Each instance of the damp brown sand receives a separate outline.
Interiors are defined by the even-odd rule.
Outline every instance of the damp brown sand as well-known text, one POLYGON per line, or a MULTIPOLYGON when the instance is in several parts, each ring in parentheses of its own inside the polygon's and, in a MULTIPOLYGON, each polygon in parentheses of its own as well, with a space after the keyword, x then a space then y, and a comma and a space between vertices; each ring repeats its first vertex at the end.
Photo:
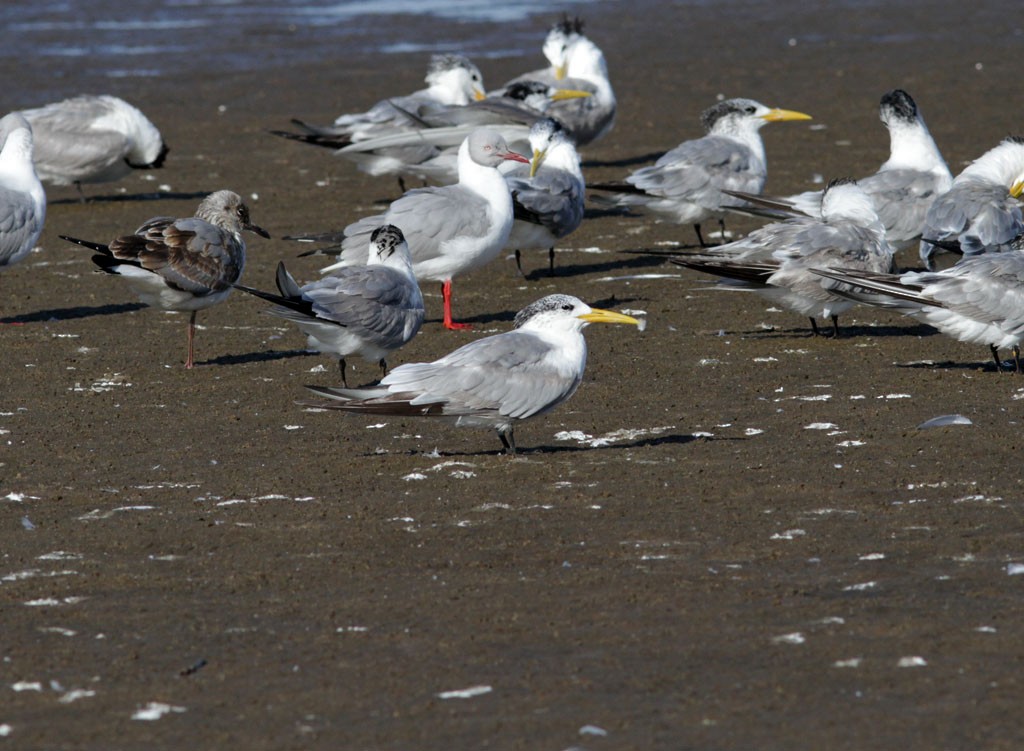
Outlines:
MULTIPOLYGON (((475 324, 472 334, 442 331, 438 290, 427 288, 428 324, 394 363, 433 358, 483 333, 506 330, 515 311, 547 293, 568 292, 605 307, 646 311, 647 330, 591 326, 587 379, 568 405, 518 428, 519 457, 501 456, 496 435, 433 423, 310 413, 295 405, 308 383, 335 383, 335 365, 304 350, 304 340, 242 295, 200 315, 195 371, 183 370, 186 318, 142 309, 116 280, 92 273, 87 253, 59 241, 57 234, 106 239, 158 214, 191 214, 201 192, 228 187, 250 197, 253 219, 275 235, 340 227, 398 195, 393 181, 364 177, 343 161, 265 134, 297 114, 316 122, 419 85, 423 57, 409 54, 201 79, 168 77, 130 94, 162 129, 172 149, 165 171, 116 186, 93 186, 86 205, 69 189, 54 189, 41 251, 2 275, 0 466, 3 620, 0 718, 11 748, 678 749, 1020 748, 1021 582, 1021 401, 1024 379, 994 372, 984 348, 961 345, 900 317, 858 308, 844 318, 841 339, 811 338, 805 320, 668 264, 663 255, 694 240, 691 229, 606 213, 592 216, 558 253, 556 275, 520 279, 508 258, 455 283, 456 315, 475 324), (916 426, 944 413, 964 415, 972 424, 923 431, 916 426), (152 702, 172 708, 157 720, 132 719, 152 702)), ((915 96, 953 171, 1021 127, 1014 39, 986 5, 966 20, 955 2, 910 12, 858 7, 776 16, 769 23, 717 16, 713 8, 641 4, 642 18, 619 4, 595 7, 588 28, 606 54, 621 105, 617 128, 585 153, 588 180, 614 179, 698 131, 697 114, 721 93, 812 113, 823 130, 787 123, 765 129, 772 193, 806 189, 815 177, 867 174, 885 159, 888 141, 876 115, 879 95, 899 85, 915 96), (901 42, 900 30, 916 25, 936 32, 901 42), (877 27, 893 32, 866 44, 859 32, 877 27), (951 25, 963 28, 962 44, 947 44, 951 25), (986 44, 984 26, 1001 32, 986 44)), ((285 241, 251 238, 245 281, 269 289, 280 258, 299 278, 313 278, 319 265, 285 241)), ((492 83, 538 64, 538 56, 480 62, 492 83)), ((526 269, 542 272, 547 254, 527 254, 526 269)), ((375 368, 361 361, 350 378, 369 381, 375 368)), ((757 225, 737 219, 727 229, 740 234, 757 225)))

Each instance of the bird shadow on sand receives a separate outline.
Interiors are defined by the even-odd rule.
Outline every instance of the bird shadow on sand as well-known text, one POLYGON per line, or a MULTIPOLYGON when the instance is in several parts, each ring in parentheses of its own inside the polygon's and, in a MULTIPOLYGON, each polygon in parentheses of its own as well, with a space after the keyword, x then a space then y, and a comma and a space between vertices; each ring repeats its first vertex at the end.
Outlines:
POLYGON ((148 307, 141 303, 125 303, 121 304, 88 307, 84 306, 44 310, 0 319, 0 324, 20 324, 67 320, 96 316, 115 315, 139 310, 148 307))
MULTIPOLYGON (((920 338, 938 335, 936 329, 923 324, 908 326, 891 325, 875 326, 841 325, 838 339, 832 334, 831 325, 827 324, 823 329, 828 332, 816 336, 809 327, 759 329, 742 331, 723 329, 723 335, 731 335, 754 339, 807 339, 834 340, 840 342, 868 337, 909 337, 920 338)), ((819 329, 824 327, 819 323, 819 329)))
MULTIPOLYGON (((567 444, 522 446, 518 447, 516 455, 508 459, 525 458, 535 456, 542 457, 550 455, 598 451, 632 449, 671 445, 683 445, 698 441, 735 441, 744 439, 737 437, 712 437, 681 434, 674 434, 653 436, 630 442, 622 441, 609 442, 599 445, 573 445, 567 444)), ((439 451, 438 456, 484 457, 489 456, 507 456, 503 449, 498 448, 490 450, 470 451, 439 451)))
POLYGON ((234 365, 263 362, 303 357, 318 357, 319 353, 308 350, 270 350, 272 351, 253 352, 241 354, 225 355, 203 361, 196 361, 197 366, 215 366, 234 365))
POLYGON ((178 192, 159 192, 86 196, 82 199, 78 197, 68 197, 49 201, 50 205, 73 205, 97 203, 143 202, 169 200, 201 200, 209 195, 214 191, 178 192))
POLYGON ((665 154, 663 150, 641 155, 633 156, 615 160, 587 160, 582 163, 582 167, 586 169, 609 167, 625 168, 641 164, 654 162, 665 154))
MULTIPOLYGON (((565 253, 572 253, 571 249, 560 254, 556 248, 556 264, 552 274, 546 266, 529 271, 524 277, 529 281, 535 281, 574 277, 589 274, 603 274, 614 271, 647 269, 664 265, 664 258, 656 256, 636 254, 628 259, 618 259, 594 263, 564 264, 565 253), (560 257, 563 262, 559 263, 560 257)), ((629 253, 632 251, 615 251, 619 253, 629 253)))
POLYGON ((902 369, 931 370, 940 371, 944 370, 955 371, 980 371, 995 374, 1005 374, 1009 376, 1020 375, 1015 373, 1012 361, 1004 361, 1001 369, 997 372, 995 364, 992 360, 984 361, 941 361, 920 360, 911 362, 893 363, 895 367, 902 369))

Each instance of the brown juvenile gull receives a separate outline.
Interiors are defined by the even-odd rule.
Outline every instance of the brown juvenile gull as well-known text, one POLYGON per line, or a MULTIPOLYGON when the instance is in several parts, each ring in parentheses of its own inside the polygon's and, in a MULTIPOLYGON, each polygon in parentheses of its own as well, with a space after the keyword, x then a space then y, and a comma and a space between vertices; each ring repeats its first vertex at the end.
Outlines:
POLYGON ((221 302, 230 294, 233 284, 240 278, 245 262, 245 243, 241 235, 242 230, 248 230, 267 238, 269 233, 251 223, 248 208, 238 195, 228 190, 221 190, 211 194, 201 202, 194 216, 186 218, 158 217, 148 220, 132 234, 118 237, 106 245, 61 235, 61 238, 95 251, 92 260, 104 272, 121 276, 142 302, 150 306, 172 311, 190 311, 186 368, 193 368, 193 341, 197 312, 221 302))

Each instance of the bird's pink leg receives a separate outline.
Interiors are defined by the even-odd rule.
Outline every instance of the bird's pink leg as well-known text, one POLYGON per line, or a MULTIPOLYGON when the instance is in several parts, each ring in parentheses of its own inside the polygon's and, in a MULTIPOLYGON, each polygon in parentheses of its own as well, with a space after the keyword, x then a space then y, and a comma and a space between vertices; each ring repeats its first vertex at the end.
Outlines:
POLYGON ((193 369, 193 344, 196 316, 198 311, 192 311, 190 317, 188 329, 188 349, 187 358, 185 364, 186 369, 193 369))
POLYGON ((442 291, 444 311, 444 328, 451 330, 470 329, 472 325, 461 323, 457 323, 452 320, 451 305, 451 279, 443 281, 442 287, 442 291))

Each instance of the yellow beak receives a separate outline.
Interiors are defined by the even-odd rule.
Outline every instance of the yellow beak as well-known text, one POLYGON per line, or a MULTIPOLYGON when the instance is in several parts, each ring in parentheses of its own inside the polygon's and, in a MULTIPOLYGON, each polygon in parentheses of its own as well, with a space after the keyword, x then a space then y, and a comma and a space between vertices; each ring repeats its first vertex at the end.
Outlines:
POLYGON ((591 92, 568 89, 556 89, 551 97, 552 101, 555 101, 589 97, 593 95, 591 92))
POLYGON ((611 323, 630 324, 639 326, 640 322, 636 319, 630 316, 602 309, 592 309, 591 313, 582 314, 577 317, 583 320, 592 323, 611 323))
POLYGON ((1010 195, 1014 198, 1020 198, 1024 190, 1024 180, 1021 180, 1014 183, 1011 187, 1009 191, 1010 195))
POLYGON ((530 163, 530 176, 532 179, 535 175, 547 152, 541 149, 540 151, 535 151, 530 163))
POLYGON ((485 92, 479 89, 475 89, 473 93, 475 101, 480 101, 486 98, 485 92))
POLYGON ((792 121, 801 120, 811 120, 811 116, 800 112, 775 108, 762 116, 765 121, 772 122, 792 121))
POLYGON ((556 67, 555 70, 555 76, 556 80, 562 80, 566 78, 567 72, 567 64, 563 64, 556 67))

